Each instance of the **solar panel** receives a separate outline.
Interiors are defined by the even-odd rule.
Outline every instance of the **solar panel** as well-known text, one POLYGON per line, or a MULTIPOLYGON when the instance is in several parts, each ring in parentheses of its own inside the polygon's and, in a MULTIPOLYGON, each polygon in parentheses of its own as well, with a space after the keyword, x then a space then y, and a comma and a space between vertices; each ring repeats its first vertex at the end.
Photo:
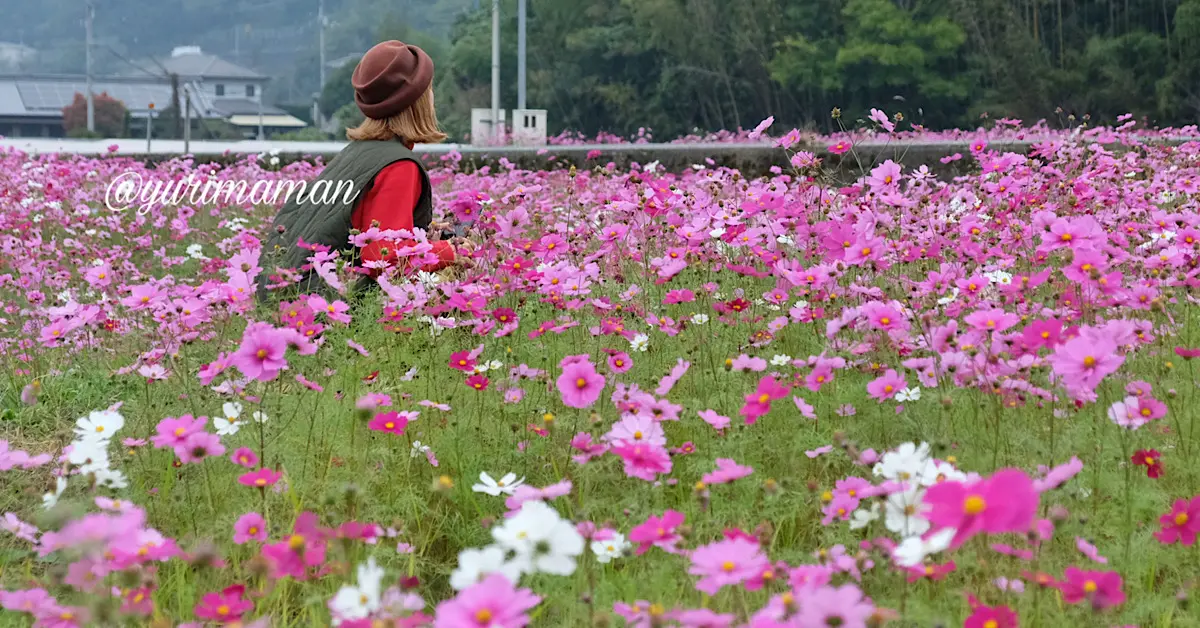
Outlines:
MULTIPOLYGON (((87 89, 85 81, 20 81, 15 84, 19 94, 27 109, 44 111, 53 110, 58 111, 72 103, 76 93, 85 94, 87 89)), ((152 102, 156 109, 163 109, 171 105, 171 91, 169 86, 150 84, 93 82, 93 93, 98 94, 104 93, 124 103, 127 109, 134 111, 145 111, 152 102)))

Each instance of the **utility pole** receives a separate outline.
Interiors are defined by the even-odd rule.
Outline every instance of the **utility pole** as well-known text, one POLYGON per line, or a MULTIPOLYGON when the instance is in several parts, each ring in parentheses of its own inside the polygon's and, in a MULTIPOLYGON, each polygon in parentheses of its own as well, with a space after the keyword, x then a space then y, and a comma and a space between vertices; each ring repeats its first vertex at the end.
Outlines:
POLYGON ((186 84, 183 89, 185 102, 184 113, 184 127, 183 131, 184 147, 184 155, 188 154, 190 150, 191 122, 191 97, 190 90, 186 84))
POLYGON ((319 79, 320 83, 318 91, 323 90, 326 80, 326 59, 325 36, 326 20, 324 6, 324 0, 319 0, 318 26, 319 34, 319 54, 320 60, 319 79))
POLYGON ((264 127, 263 118, 263 104, 261 96, 258 100, 258 140, 261 141, 265 139, 264 127))
POLYGON ((502 126, 500 122, 500 0, 492 0, 492 84, 491 105, 492 111, 491 116, 493 140, 500 141, 502 137, 502 126))
POLYGON ((94 99, 92 83, 93 79, 92 74, 92 56, 94 5, 92 0, 88 0, 86 7, 87 11, 86 20, 86 42, 85 46, 86 83, 87 92, 86 96, 87 106, 87 128, 90 134, 95 132, 95 114, 94 99))
POLYGON ((517 108, 522 110, 526 108, 526 36, 527 12, 527 0, 518 0, 518 87, 517 108))

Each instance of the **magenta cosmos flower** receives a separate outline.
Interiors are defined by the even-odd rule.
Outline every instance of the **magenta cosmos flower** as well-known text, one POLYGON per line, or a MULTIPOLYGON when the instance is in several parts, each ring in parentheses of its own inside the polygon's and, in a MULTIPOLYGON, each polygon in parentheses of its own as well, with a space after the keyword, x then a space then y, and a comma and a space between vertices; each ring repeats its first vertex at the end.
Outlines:
POLYGON ((230 459, 233 463, 248 469, 253 469, 258 465, 259 459, 253 450, 242 446, 233 452, 230 459))
POLYGON ((964 628, 1018 628, 1018 615, 1006 606, 991 607, 980 605, 975 607, 971 615, 965 620, 964 628))
POLYGON ((198 618, 209 620, 220 623, 235 622, 239 620, 242 615, 253 608, 253 603, 243 597, 245 588, 241 585, 233 585, 218 593, 209 593, 204 595, 200 603, 195 607, 194 612, 198 618))
POLYGON ((640 544, 635 553, 641 555, 648 551, 652 546, 657 546, 671 553, 676 553, 675 545, 681 538, 674 530, 685 521, 685 514, 672 510, 666 510, 661 517, 651 516, 643 523, 636 526, 630 531, 629 541, 640 544))
POLYGON ((494 627, 521 628, 530 622, 527 612, 539 604, 542 599, 527 589, 518 589, 503 575, 493 573, 478 583, 462 591, 454 598, 440 603, 436 608, 435 628, 490 628, 494 627))
POLYGON ((562 373, 557 380, 557 387, 562 397, 562 401, 566 406, 574 408, 587 408, 593 405, 599 397, 605 385, 605 378, 597 372, 593 364, 582 355, 584 359, 571 362, 564 367, 562 373))
POLYGON ((409 421, 407 413, 401 413, 394 411, 377 414, 368 424, 369 430, 385 432, 397 435, 402 435, 409 421))
POLYGON ((853 584, 846 584, 839 587, 825 586, 817 588, 799 588, 800 621, 797 625, 803 628, 823 628, 828 626, 859 627, 867 627, 867 621, 875 611, 874 606, 864 598, 861 590, 853 584))
POLYGON ((665 474, 670 473, 673 465, 669 454, 664 448, 647 443, 631 443, 621 442, 613 445, 610 450, 624 461, 624 470, 628 477, 634 477, 648 481, 654 481, 657 474, 665 474))
POLYGON ((995 534, 1007 532, 1024 533, 1031 529, 1039 501, 1039 495, 1031 479, 1020 469, 1002 469, 986 479, 972 483, 948 481, 938 483, 928 489, 923 500, 929 510, 926 516, 934 530, 953 528, 957 531, 951 542, 951 547, 959 547, 968 539, 981 532, 995 534))
POLYGON ((247 486, 261 488, 275 485, 282 476, 282 474, 268 468, 264 468, 260 469, 243 474, 238 478, 238 483, 247 486))
POLYGON ((247 378, 262 381, 272 381, 277 377, 279 372, 286 364, 284 357, 288 344, 287 337, 268 323, 253 323, 245 330, 241 345, 237 351, 230 357, 231 365, 235 367, 247 378))
POLYGON ((1062 378, 1065 386, 1070 389, 1082 389, 1093 390, 1108 375, 1116 371, 1124 361, 1124 357, 1116 354, 1117 346, 1112 341, 1102 338, 1089 338, 1080 336, 1060 345, 1050 357, 1050 362, 1056 375, 1062 378))
POLYGON ((1065 602, 1072 605, 1088 599, 1094 608, 1101 609, 1122 604, 1126 597, 1122 589, 1123 579, 1117 571, 1084 571, 1072 566, 1067 568, 1064 573, 1064 580, 1055 584, 1062 594, 1065 602))
POLYGON ((745 396, 745 404, 740 411, 744 418, 746 424, 753 424, 762 416, 769 412, 771 402, 789 395, 789 388, 779 383, 771 376, 761 378, 754 393, 745 396))
POLYGON ((306 579, 309 568, 321 565, 325 562, 326 545, 324 532, 317 526, 317 516, 309 511, 299 514, 294 524, 293 533, 279 542, 262 547, 262 554, 271 567, 272 576, 277 579, 290 576, 298 580, 306 579))
POLYGON ((1194 544, 1200 531, 1200 494, 1189 500, 1180 499, 1176 500, 1171 511, 1160 518, 1161 530, 1155 533, 1155 538, 1164 544, 1172 544, 1179 540, 1184 546, 1190 546, 1194 544))

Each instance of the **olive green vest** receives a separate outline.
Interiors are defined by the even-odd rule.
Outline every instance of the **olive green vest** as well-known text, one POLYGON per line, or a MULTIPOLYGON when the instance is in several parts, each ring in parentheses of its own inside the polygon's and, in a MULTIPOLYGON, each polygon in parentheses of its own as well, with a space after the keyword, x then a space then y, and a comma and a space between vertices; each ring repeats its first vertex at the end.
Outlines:
POLYGON ((296 245, 301 238, 305 243, 325 245, 334 250, 350 250, 349 240, 354 209, 371 188, 377 175, 386 167, 399 161, 410 160, 418 165, 422 183, 422 192, 413 213, 413 226, 427 230, 432 220, 432 194, 428 176, 418 157, 399 141, 352 141, 329 163, 316 180, 309 183, 303 195, 294 194, 276 216, 264 246, 261 260, 260 291, 276 267, 299 269, 313 253, 296 245), (321 186, 314 188, 318 181, 328 181, 326 198, 308 199, 310 195, 321 196, 321 186), (353 191, 346 195, 347 188, 351 183, 353 191))

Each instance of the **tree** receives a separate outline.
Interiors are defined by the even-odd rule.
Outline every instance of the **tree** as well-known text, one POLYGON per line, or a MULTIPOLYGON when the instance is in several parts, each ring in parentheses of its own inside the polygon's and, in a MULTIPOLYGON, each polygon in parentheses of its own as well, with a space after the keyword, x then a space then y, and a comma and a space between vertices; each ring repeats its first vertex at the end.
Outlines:
MULTIPOLYGON (((126 108, 123 102, 110 97, 106 92, 94 95, 93 100, 95 131, 105 137, 121 137, 127 134, 126 115, 126 108)), ((76 93, 73 102, 63 109, 63 128, 66 133, 79 132, 78 129, 87 130, 87 100, 83 94, 76 93)))

